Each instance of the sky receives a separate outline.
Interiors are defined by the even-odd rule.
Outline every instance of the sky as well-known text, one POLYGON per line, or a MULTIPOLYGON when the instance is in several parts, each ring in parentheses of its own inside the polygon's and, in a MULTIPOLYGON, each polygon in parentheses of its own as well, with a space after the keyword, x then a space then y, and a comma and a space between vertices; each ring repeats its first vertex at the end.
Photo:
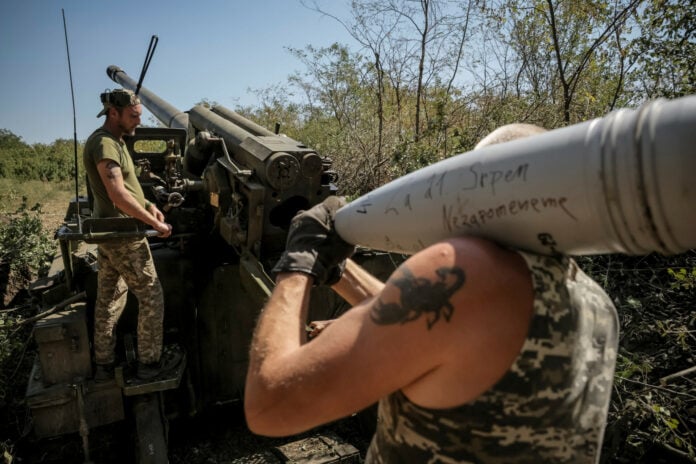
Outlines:
MULTIPOLYGON (((297 0, 135 0, 116 1, 94 0, 0 0, 0 129, 9 130, 27 143, 51 143, 59 138, 85 140, 104 120, 95 118, 101 107, 98 95, 105 90, 120 87, 106 75, 107 66, 119 66, 137 83, 151 38, 155 34, 159 40, 143 83, 145 87, 182 111, 189 110, 204 98, 232 109, 257 103, 256 95, 249 89, 264 89, 286 82, 288 75, 305 70, 303 66, 286 48, 325 47, 337 42, 356 48, 356 44, 337 21, 306 8, 297 0), (65 15, 76 112, 74 117, 62 9, 65 15)), ((323 7, 336 16, 346 18, 349 10, 345 0, 326 0, 323 7)), ((152 116, 146 110, 142 124, 151 125, 152 116)))

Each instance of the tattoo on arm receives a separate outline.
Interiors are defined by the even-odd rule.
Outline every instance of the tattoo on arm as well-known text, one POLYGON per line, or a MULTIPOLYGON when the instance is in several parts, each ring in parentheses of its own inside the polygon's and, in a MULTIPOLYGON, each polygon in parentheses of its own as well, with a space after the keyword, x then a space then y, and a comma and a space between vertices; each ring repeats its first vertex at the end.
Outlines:
POLYGON ((391 283, 400 289, 400 301, 386 303, 380 299, 376 301, 371 311, 371 318, 376 324, 385 325, 410 322, 417 319, 425 314, 428 330, 443 316, 446 322, 451 318, 454 308, 451 302, 451 297, 465 283, 465 274, 463 269, 456 267, 442 267, 436 270, 437 280, 414 276, 405 265, 401 270, 401 275, 390 279, 391 283))
POLYGON ((107 173, 107 177, 110 179, 115 179, 121 177, 121 170, 119 164, 113 161, 108 161, 107 166, 106 164, 107 173))

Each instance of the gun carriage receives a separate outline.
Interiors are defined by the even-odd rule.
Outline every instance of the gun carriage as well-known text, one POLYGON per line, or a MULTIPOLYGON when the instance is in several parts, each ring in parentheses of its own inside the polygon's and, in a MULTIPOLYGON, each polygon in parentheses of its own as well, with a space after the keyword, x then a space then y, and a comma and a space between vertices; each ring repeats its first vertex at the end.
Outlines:
MULTIPOLYGON (((64 223, 56 233, 61 253, 47 277, 32 284, 31 292, 42 305, 53 313, 36 324, 35 337, 39 351, 27 390, 27 399, 34 421, 34 433, 40 438, 78 432, 82 436, 85 461, 89 461, 89 433, 92 428, 123 420, 130 407, 137 431, 136 459, 140 462, 167 462, 167 417, 189 416, 210 406, 242 399, 250 341, 257 316, 274 285, 267 273, 282 252, 290 220, 297 213, 338 192, 337 175, 329 158, 293 139, 267 129, 222 106, 209 107, 198 105, 184 113, 142 86, 138 94, 145 107, 167 127, 139 128, 125 140, 139 172, 139 179, 147 199, 157 205, 173 228, 173 236, 162 240, 133 218, 90 219, 92 197, 78 197, 70 203, 64 223), (182 349, 186 360, 172 375, 146 382, 138 381, 132 373, 135 358, 137 301, 131 295, 118 327, 116 380, 106 384, 94 383, 90 347, 96 284, 96 246, 100 241, 123 237, 147 236, 165 295, 165 349, 182 349)), ((347 304, 327 288, 315 288, 309 316, 311 320, 331 319, 347 309, 347 304)), ((389 255, 362 250, 355 258, 378 275, 386 276, 394 268, 389 255)), ((106 74, 124 88, 135 90, 137 83, 116 66, 109 66, 106 74)), ((345 446, 341 452, 332 458, 346 457, 345 446)))

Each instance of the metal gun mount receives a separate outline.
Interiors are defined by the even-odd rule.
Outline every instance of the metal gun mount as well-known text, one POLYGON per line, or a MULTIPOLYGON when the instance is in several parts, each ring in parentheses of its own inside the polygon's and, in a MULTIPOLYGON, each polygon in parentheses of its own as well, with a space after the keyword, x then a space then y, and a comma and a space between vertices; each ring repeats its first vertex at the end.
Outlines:
MULTIPOLYGON (((142 463, 167 463, 167 417, 187 417, 214 405, 239 401, 243 396, 250 340, 259 314, 274 284, 266 273, 283 250, 290 220, 299 210, 308 208, 336 192, 337 174, 331 170, 331 160, 295 140, 274 133, 221 106, 210 109, 199 105, 183 113, 141 86, 139 94, 142 103, 168 127, 140 128, 124 139, 138 169, 138 179, 148 200, 158 205, 174 232, 167 240, 156 237, 143 224, 130 218, 80 220, 91 213, 90 199, 75 198, 68 208, 63 225, 56 233, 61 252, 45 279, 36 282, 30 290, 36 302, 51 315, 36 325, 34 335, 39 351, 27 389, 27 403, 31 409, 35 434, 40 438, 80 432, 87 461, 89 456, 89 431, 95 427, 133 418, 137 437, 136 460, 142 463), (147 237, 165 296, 164 341, 166 350, 183 349, 185 361, 172 377, 144 383, 133 380, 137 319, 137 300, 130 298, 118 325, 116 381, 96 384, 90 349, 90 331, 96 293, 97 270, 96 247, 100 242, 125 237, 147 237), (123 413, 128 406, 133 414, 123 413)), ((349 306, 328 288, 313 288, 308 321, 335 318, 349 306)), ((379 278, 386 278, 395 267, 391 256, 362 249, 353 257, 379 278)), ((331 458, 320 462, 346 462, 345 450, 357 460, 357 450, 349 445, 331 442, 331 458)), ((137 83, 113 65, 107 71, 111 79, 132 90, 137 83)))
MULTIPOLYGON (((283 249, 287 228, 291 219, 299 210, 306 209, 335 193, 337 176, 331 168, 331 160, 292 138, 276 134, 233 111, 219 105, 212 108, 197 104, 185 114, 144 87, 140 87, 139 97, 146 108, 167 127, 186 131, 186 141, 179 139, 175 145, 179 150, 186 149, 181 163, 171 163, 179 167, 177 181, 185 182, 176 191, 185 198, 189 190, 203 191, 205 198, 199 198, 212 209, 215 224, 220 234, 228 244, 248 251, 259 259, 271 258, 283 249)), ((133 90, 138 84, 117 66, 111 66, 106 70, 110 78, 124 87, 133 90)), ((161 205, 170 192, 162 185, 155 198, 161 205)), ((178 207, 170 204, 172 210, 178 207)))

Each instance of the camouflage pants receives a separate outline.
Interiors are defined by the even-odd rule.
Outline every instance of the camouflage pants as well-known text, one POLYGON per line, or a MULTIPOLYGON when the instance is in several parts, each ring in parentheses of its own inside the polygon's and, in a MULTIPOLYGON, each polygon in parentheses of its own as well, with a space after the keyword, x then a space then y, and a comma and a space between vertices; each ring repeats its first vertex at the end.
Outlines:
POLYGON ((115 357, 114 353, 116 341, 115 328, 126 305, 128 290, 132 291, 138 300, 137 344, 139 360, 144 363, 157 362, 161 356, 164 306, 163 292, 154 264, 147 240, 118 240, 101 244, 98 248, 98 288, 95 309, 95 324, 94 339, 95 361, 100 364, 112 363, 115 357))

